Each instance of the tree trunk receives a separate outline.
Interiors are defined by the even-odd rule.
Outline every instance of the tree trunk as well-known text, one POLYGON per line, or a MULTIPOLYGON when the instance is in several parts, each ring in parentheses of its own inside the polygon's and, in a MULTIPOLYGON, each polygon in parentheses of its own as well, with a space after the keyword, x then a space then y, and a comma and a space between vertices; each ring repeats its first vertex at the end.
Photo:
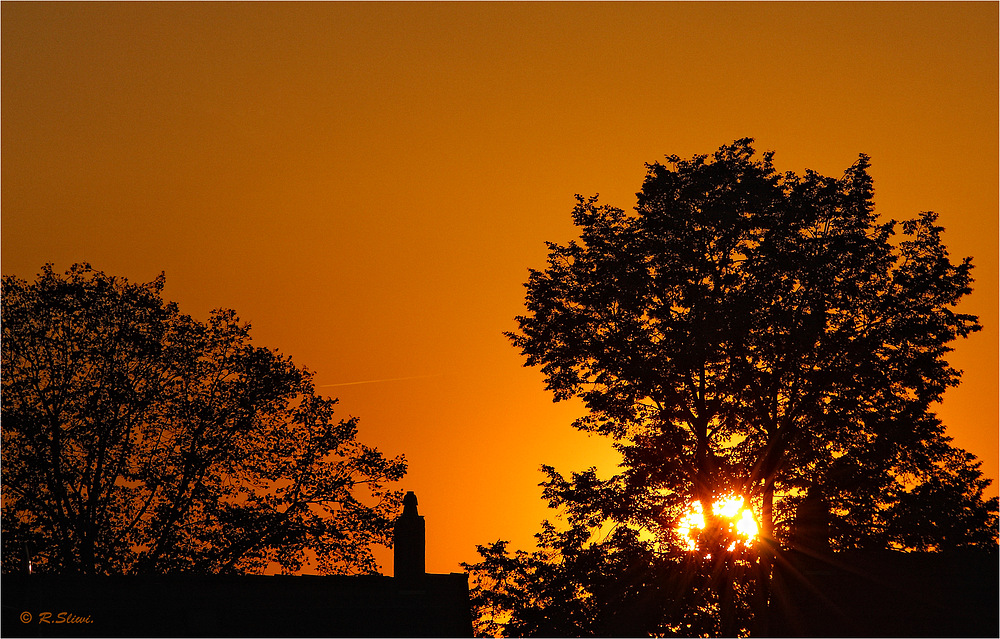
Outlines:
POLYGON ((773 537, 773 504, 774 490, 773 481, 766 479, 765 484, 761 514, 761 527, 758 544, 758 556, 756 568, 755 585, 752 602, 753 619, 751 631, 751 635, 757 637, 769 636, 768 611, 771 576, 775 545, 773 537))
POLYGON ((722 591, 720 595, 720 623, 721 637, 736 637, 737 631, 735 589, 734 582, 736 578, 734 563, 728 553, 719 558, 723 561, 722 580, 722 591))

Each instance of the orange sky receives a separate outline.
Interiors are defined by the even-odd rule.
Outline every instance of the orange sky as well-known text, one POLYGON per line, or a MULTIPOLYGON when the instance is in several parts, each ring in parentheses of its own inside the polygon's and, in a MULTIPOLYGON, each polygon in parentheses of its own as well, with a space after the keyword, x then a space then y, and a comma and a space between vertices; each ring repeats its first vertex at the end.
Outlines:
POLYGON ((47 260, 63 271, 78 260, 139 282, 167 272, 166 296, 201 319, 214 307, 232 307, 253 324, 256 343, 280 349, 316 372, 318 385, 390 380, 322 389, 340 398, 343 414, 361 416, 361 438, 390 454, 405 453, 411 466, 402 488, 416 491, 427 522, 428 571, 446 573, 475 558, 474 544, 505 538, 524 548, 548 512, 539 497, 540 463, 568 472, 596 465, 608 474, 616 462, 607 443, 572 430, 579 403, 552 404, 538 370, 521 368, 522 359, 501 334, 521 311, 527 268, 544 266, 545 240, 564 242, 574 235, 570 214, 574 193, 600 193, 607 203, 630 209, 648 163, 670 154, 707 153, 741 136, 756 137, 759 150, 774 149, 778 169, 839 175, 862 151, 872 157, 878 211, 897 220, 936 209, 953 257, 975 256, 977 288, 962 310, 979 314, 985 329, 959 345, 951 361, 966 372, 964 384, 948 393, 940 412, 958 444, 979 455, 990 478, 998 477, 998 5, 994 3, 575 4, 571 3, 246 3, 6 3, 2 4, 2 272, 31 280, 47 260))

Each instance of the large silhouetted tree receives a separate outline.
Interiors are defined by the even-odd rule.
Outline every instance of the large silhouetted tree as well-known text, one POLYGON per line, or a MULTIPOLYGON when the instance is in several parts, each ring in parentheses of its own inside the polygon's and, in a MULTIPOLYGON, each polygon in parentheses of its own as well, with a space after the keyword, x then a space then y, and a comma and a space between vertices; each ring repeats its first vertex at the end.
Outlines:
MULTIPOLYGON (((750 553, 734 559, 723 531, 702 537, 702 555, 715 557, 706 582, 714 594, 720 633, 734 632, 747 623, 742 611, 752 591, 759 611, 766 604, 772 547, 786 544, 795 536, 793 511, 808 492, 827 504, 832 548, 940 549, 996 543, 996 500, 983 501, 984 480, 973 456, 952 447, 931 407, 961 376, 945 359, 952 341, 980 329, 977 317, 955 311, 956 303, 971 290, 971 259, 951 262, 932 212, 903 223, 877 220, 868 160, 864 155, 837 180, 807 170, 803 176, 775 171, 771 152, 757 156, 750 139, 742 139, 712 154, 650 165, 633 213, 580 197, 573 214, 581 238, 564 245, 549 243, 548 267, 529 272, 525 314, 509 337, 531 366, 539 366, 556 400, 580 397, 590 412, 573 425, 612 438, 623 456, 622 473, 604 484, 588 473, 567 481, 552 470, 545 485, 550 504, 568 510, 571 522, 624 526, 647 532, 663 552, 673 553, 675 522, 694 499, 709 513, 713 499, 731 492, 747 497, 758 515, 762 542, 750 553), (951 499, 962 523, 943 524, 931 515, 934 504, 951 499), (716 578, 740 573, 742 580, 716 578)), ((498 592, 493 574, 474 565, 485 586, 479 593, 498 592)), ((703 627, 689 616, 659 632, 703 627)), ((487 561, 499 562, 499 546, 481 548, 487 561)))
POLYGON ((187 572, 258 572, 271 564, 294 571, 313 559, 323 572, 366 572, 376 569, 370 545, 387 542, 401 494, 389 487, 406 472, 403 458, 390 459, 356 440, 357 420, 334 418, 335 400, 315 394, 311 373, 275 351, 251 345, 249 328, 230 310, 213 311, 207 322, 196 321, 162 299, 163 275, 148 284, 133 284, 78 264, 62 276, 47 265, 34 283, 5 276, 2 286, 3 571, 19 571, 30 561, 35 571, 97 574, 187 572))

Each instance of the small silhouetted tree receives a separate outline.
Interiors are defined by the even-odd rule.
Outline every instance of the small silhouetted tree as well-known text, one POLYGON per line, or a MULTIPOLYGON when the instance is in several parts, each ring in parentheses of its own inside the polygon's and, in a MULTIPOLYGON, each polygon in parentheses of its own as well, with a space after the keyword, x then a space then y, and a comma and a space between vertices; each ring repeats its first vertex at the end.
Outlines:
POLYGON ((62 276, 46 265, 35 283, 4 276, 2 286, 3 571, 21 571, 29 558, 35 571, 98 574, 189 572, 259 572, 271 564, 292 572, 314 559, 322 572, 367 572, 376 569, 370 545, 389 543, 392 523, 401 495, 389 487, 406 472, 403 458, 390 459, 356 440, 357 420, 334 417, 335 400, 315 394, 311 373, 277 352, 252 345, 248 327, 230 310, 213 311, 207 322, 196 321, 162 299, 163 275, 148 284, 133 284, 78 264, 62 276))
POLYGON ((955 306, 971 289, 971 259, 951 262, 932 212, 900 224, 876 219, 868 158, 864 155, 839 178, 776 172, 770 152, 757 157, 751 139, 742 139, 712 154, 650 165, 633 213, 580 197, 573 214, 581 238, 564 245, 549 243, 548 267, 529 272, 525 314, 509 337, 531 366, 539 366, 556 400, 580 397, 590 413, 575 422, 577 428, 611 437, 623 456, 622 472, 599 501, 581 500, 580 484, 551 475, 547 489, 551 505, 646 532, 662 548, 670 548, 677 519, 694 499, 709 513, 712 500, 728 492, 746 496, 759 516, 762 543, 751 554, 733 559, 725 535, 705 535, 701 553, 715 558, 714 575, 727 574, 727 579, 710 579, 719 633, 732 634, 741 628, 740 609, 753 594, 758 612, 766 606, 772 547, 787 544, 795 530, 791 514, 809 489, 826 499, 832 548, 942 548, 996 543, 996 500, 981 499, 986 484, 973 457, 952 447, 931 408, 961 376, 945 359, 952 341, 980 329, 976 316, 956 312, 955 306), (930 505, 946 496, 956 499, 968 516, 952 527, 929 523, 930 505))

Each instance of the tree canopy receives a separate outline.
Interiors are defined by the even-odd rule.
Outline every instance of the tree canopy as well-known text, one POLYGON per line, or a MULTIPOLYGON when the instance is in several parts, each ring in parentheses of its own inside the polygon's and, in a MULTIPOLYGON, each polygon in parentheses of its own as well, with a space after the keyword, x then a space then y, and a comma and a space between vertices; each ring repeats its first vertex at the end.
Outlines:
POLYGON ((184 572, 259 572, 272 565, 291 572, 314 560, 322 573, 374 572, 371 544, 390 545, 391 526, 402 494, 391 486, 406 473, 403 457, 390 458, 357 440, 357 418, 337 419, 333 413, 338 400, 316 395, 311 373, 276 351, 252 345, 249 327, 231 310, 215 310, 205 323, 192 318, 162 299, 163 277, 138 285, 78 263, 62 276, 46 264, 35 283, 4 276, 2 286, 3 571, 21 571, 29 561, 35 571, 107 574, 184 572))
MULTIPOLYGON (((565 510, 572 526, 618 525, 645 533, 636 543, 679 561, 677 523, 695 501, 708 513, 714 500, 733 494, 748 499, 760 524, 760 544, 743 562, 757 572, 752 589, 765 601, 771 548, 787 547, 795 536, 795 509, 809 493, 821 500, 827 511, 832 548, 942 549, 996 544, 996 501, 981 498, 987 484, 973 456, 953 447, 932 407, 961 376, 945 359, 953 341, 979 330, 978 319, 955 308, 972 289, 971 259, 950 260, 934 212, 901 223, 880 220, 874 210, 869 158, 863 155, 839 177, 776 172, 771 151, 758 156, 750 139, 741 139, 711 154, 650 165, 632 213, 579 196, 572 215, 581 237, 564 245, 550 242, 547 268, 529 271, 525 315, 516 318, 520 329, 507 335, 532 366, 539 366, 556 401, 579 396, 589 411, 573 425, 612 438, 624 458, 619 475, 601 483, 591 471, 566 480, 552 469, 544 486, 551 505, 565 510), (937 505, 947 501, 957 518, 943 524, 937 505)), ((721 561, 734 539, 718 524, 700 537, 701 551, 721 561)), ((497 580, 486 564, 499 562, 500 546, 482 547, 486 561, 473 569, 495 595, 497 580)), ((549 533, 539 538, 543 552, 561 554, 549 533)), ((740 612, 733 612, 722 632, 737 630, 740 612)), ((740 597, 738 584, 719 596, 740 597)))

